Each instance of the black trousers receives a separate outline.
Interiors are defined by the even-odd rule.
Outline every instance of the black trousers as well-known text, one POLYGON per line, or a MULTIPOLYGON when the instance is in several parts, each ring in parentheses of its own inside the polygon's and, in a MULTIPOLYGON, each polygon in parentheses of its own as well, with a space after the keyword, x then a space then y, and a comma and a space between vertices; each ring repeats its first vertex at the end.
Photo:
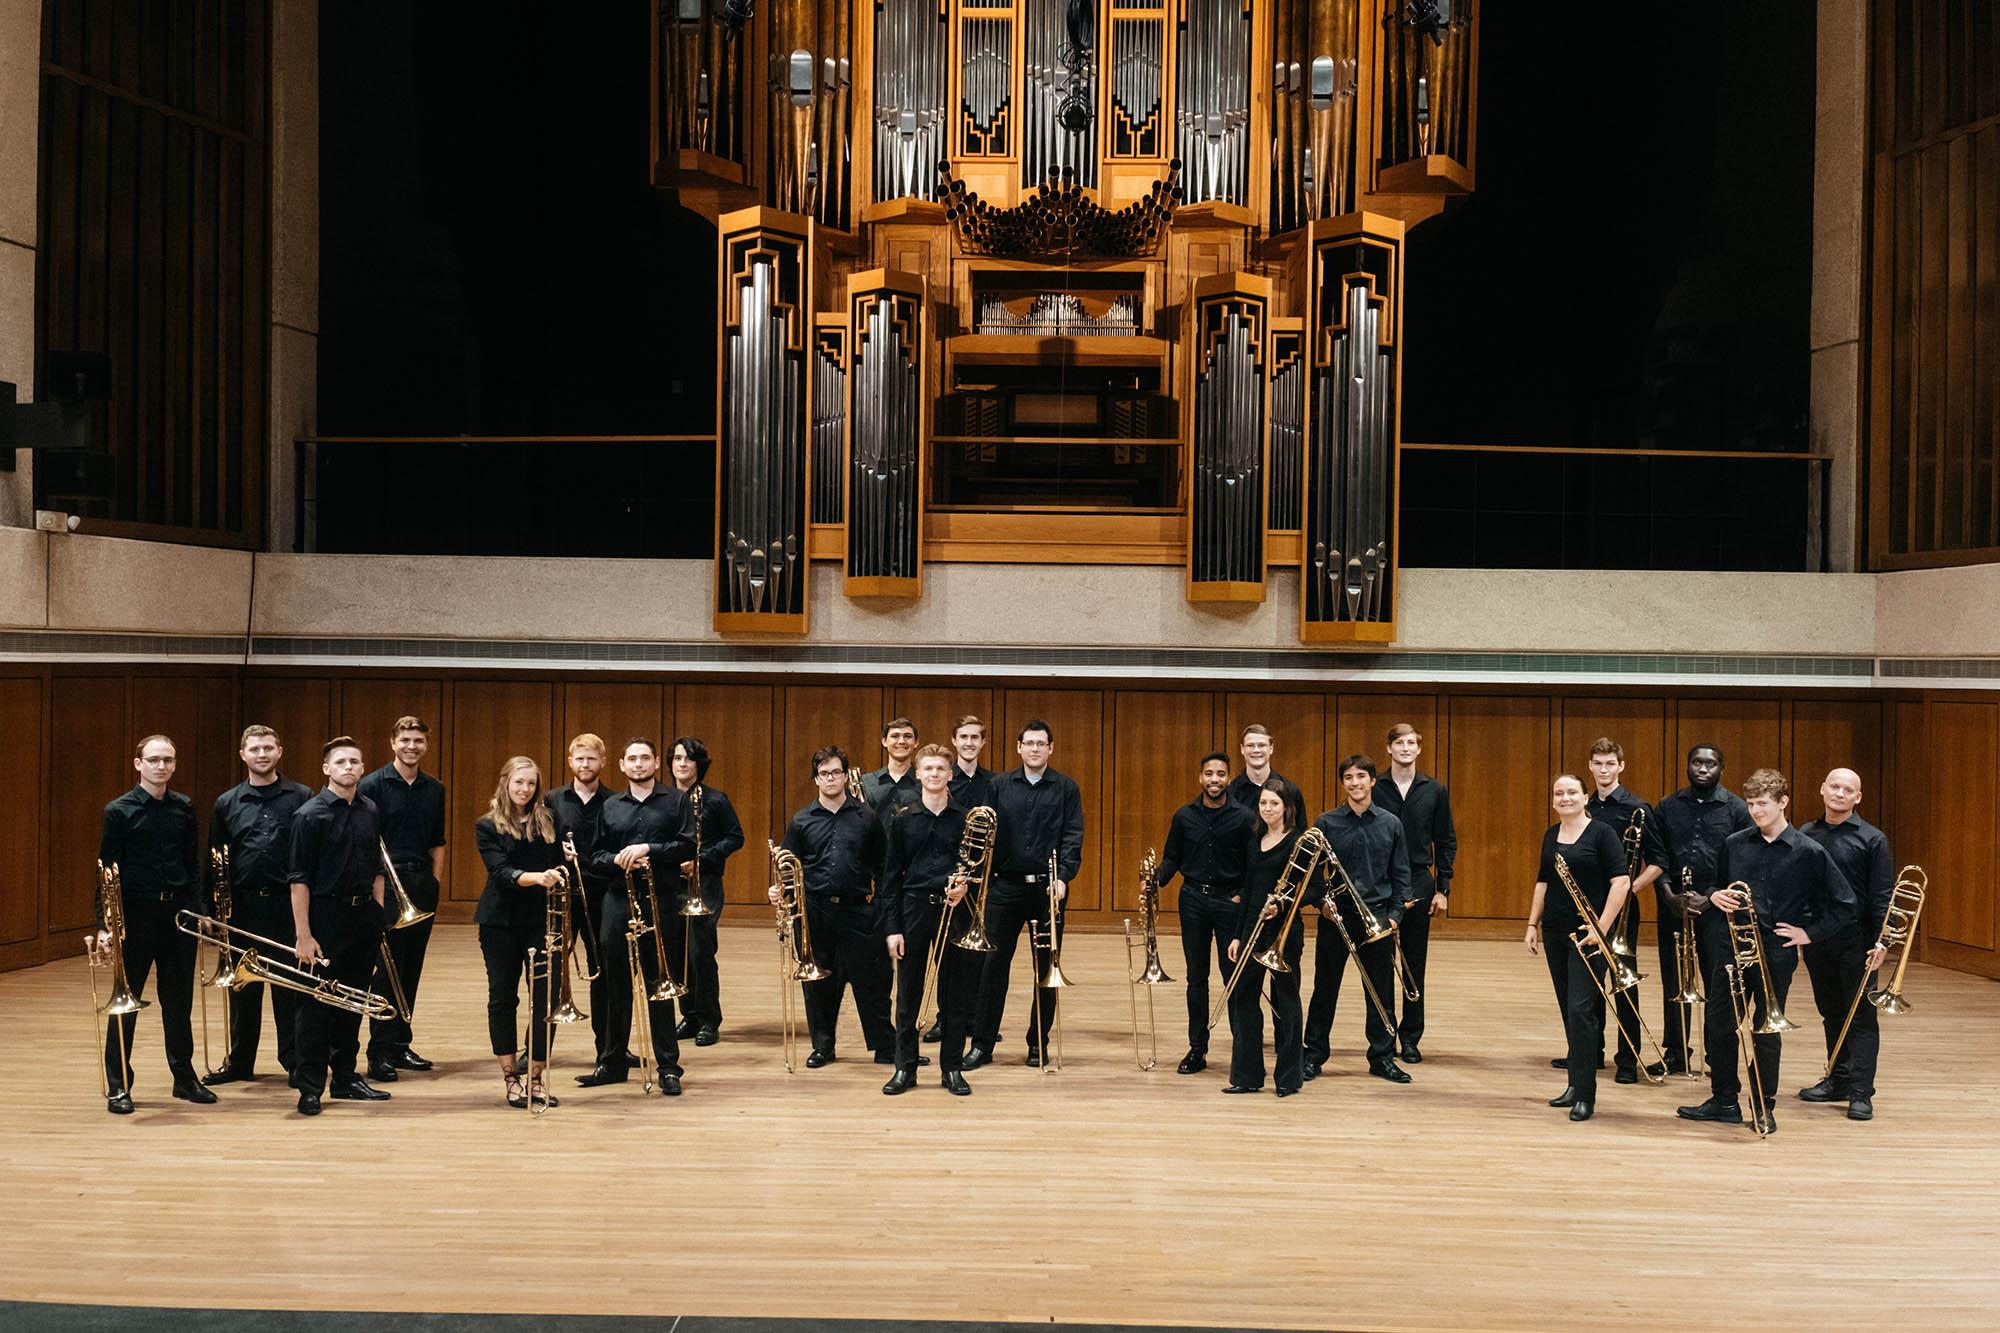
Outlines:
MULTIPOLYGON (((125 923, 124 968, 133 995, 143 998, 149 974, 158 967, 157 998, 169 1071, 178 1079, 194 1077, 191 1017, 197 941, 174 926, 181 903, 126 896, 123 901, 125 923)), ((127 1087, 118 1026, 105 1022, 105 1072, 113 1093, 127 1087)), ((137 1052, 133 1046, 138 1014, 121 1015, 122 1051, 129 1052, 136 1081, 137 1052)))
POLYGON ((1303 1050, 1300 967, 1302 963, 1304 927, 1302 922, 1294 926, 1282 955, 1291 970, 1271 973, 1252 959, 1231 998, 1228 1006, 1232 1032, 1229 1083, 1243 1087, 1263 1087, 1266 1078, 1262 1002, 1263 989, 1268 987, 1272 1010, 1277 1089, 1294 1091, 1302 1085, 1303 1050))
MULTIPOLYGON (((1692 1007, 1674 1002, 1683 982, 1678 969, 1678 952, 1683 919, 1678 907, 1661 907, 1657 943, 1659 962, 1659 988, 1662 999, 1662 1045, 1670 1068, 1687 1069, 1688 1043, 1693 1034, 1691 1023, 1692 1007)), ((1719 911, 1712 908, 1691 917, 1695 932, 1696 953, 1704 979, 1716 965, 1716 954, 1727 950, 1726 923, 1719 911)), ((1707 998, 1710 1008, 1719 1003, 1727 1010, 1727 996, 1711 992, 1707 998)))
POLYGON ((531 1019, 525 1043, 517 1044, 514 1036, 518 1030, 519 991, 530 948, 539 949, 545 940, 542 930, 483 924, 478 927, 478 940, 486 971, 489 1040, 493 1054, 510 1056, 525 1048, 532 1063, 547 1060, 546 1039, 548 1004, 547 982, 533 986, 530 1001, 531 1019))
MULTIPOLYGON (((264 984, 258 983, 243 987, 226 997, 230 1012, 231 1035, 227 1063, 232 1070, 247 1073, 254 1071, 260 1045, 264 984)), ((288 945, 294 942, 295 930, 288 889, 270 893, 238 893, 233 904, 232 922, 238 926, 288 945)), ((281 986, 269 986, 277 1041, 277 1056, 280 1066, 289 1072, 294 1062, 297 1006, 304 1002, 297 992, 281 986)))
MULTIPOLYGON (((1322 1065, 1330 1054, 1330 1035, 1349 952, 1339 931, 1330 920, 1321 919, 1316 926, 1315 983, 1305 1022, 1303 1039, 1306 1060, 1322 1065)), ((1356 941, 1356 966, 1365 974, 1384 1006, 1394 1005, 1393 934, 1370 945, 1360 945, 1360 926, 1353 908, 1343 896, 1340 912, 1350 934, 1356 941)), ((1375 1065, 1394 1056, 1394 1033, 1384 1021, 1380 1009, 1364 995, 1368 1063, 1375 1065)))
POLYGON ((589 985, 591 1023, 595 1042, 596 1064, 617 1069, 629 1055, 634 997, 626 930, 629 912, 622 885, 593 896, 590 920, 596 933, 595 951, 598 975, 589 985))
MULTIPOLYGON (((994 952, 986 954, 980 985, 979 1004, 972 1035, 973 1044, 991 1052, 997 1045, 1004 1014, 1012 964, 1021 933, 1034 921, 1047 922, 1050 896, 1043 887, 996 879, 989 886, 986 913, 986 933, 995 946, 994 952)), ((1040 1007, 1039 1029, 1031 1019, 1025 1040, 1030 1053, 1042 1051, 1054 1022, 1060 988, 1038 988, 1040 1007)), ((1045 972, 1050 951, 1045 944, 1031 947, 1036 978, 1045 972)), ((1059 946, 1065 927, 1062 913, 1057 912, 1056 933, 1059 946)))
MULTIPOLYGON (((435 917, 401 929, 388 931, 390 951, 408 1005, 414 1013, 427 950, 435 917)), ((370 1061, 389 1060, 410 1049, 412 1038, 411 1023, 398 1016, 371 1020, 367 1055, 370 1061)), ((397 864, 397 871, 406 892, 419 909, 436 912, 441 889, 428 861, 397 864)), ((394 894, 385 894, 384 923, 385 929, 393 919, 394 894)), ((385 977, 376 981, 376 992, 393 999, 385 977)))
MULTIPOLYGON (((896 963, 895 1052, 897 1067, 914 1072, 918 1066, 921 1034, 917 1025, 930 949, 940 926, 941 905, 929 905, 905 926, 904 957, 896 963)), ((955 947, 948 939, 941 955, 936 999, 942 1040, 939 1055, 940 1073, 960 1069, 977 1000, 983 954, 955 947)), ((947 936, 956 936, 968 920, 962 908, 951 912, 947 936)))
MULTIPOLYGON (((293 1077, 298 1090, 318 1095, 324 1091, 330 1071, 334 1078, 353 1077, 357 1069, 361 1015, 310 1000, 298 1004, 293 1077)), ((309 925, 329 964, 320 971, 349 986, 366 989, 377 966, 382 929, 380 912, 370 898, 353 908, 326 898, 313 898, 309 908, 309 925)))
MULTIPOLYGON (((1739 1070, 1739 1043, 1726 968, 1730 958, 1723 957, 1712 967, 1708 982, 1705 1030, 1711 1092, 1718 1102, 1738 1103, 1743 1085, 1739 1070)), ((1763 939, 1765 961, 1770 973, 1770 989, 1782 1009, 1797 963, 1796 952, 1767 931, 1763 939)), ((1767 1105, 1775 1098, 1780 1070, 1781 1034, 1755 1035, 1753 1042, 1760 1083, 1767 1105)), ((1756 1023, 1762 1023, 1767 1015, 1764 983, 1755 967, 1744 975, 1743 988, 1756 1023)), ((1722 913, 1713 909, 1701 915, 1722 921, 1722 913)), ((1719 956, 1728 952, 1726 948, 1717 950, 1719 956)))
MULTIPOLYGON (((1827 1051, 1830 1055, 1856 991, 1863 983, 1866 958, 1871 941, 1864 939, 1859 929, 1851 927, 1828 939, 1805 947, 1805 962, 1816 1006, 1822 1018, 1827 1051)), ((1879 1010, 1864 997, 1855 1009, 1853 1020, 1831 1074, 1833 1083, 1860 1097, 1873 1098, 1880 1041, 1879 1010)))
POLYGON ((1425 1028, 1424 997, 1428 990, 1426 975, 1432 901, 1435 895, 1435 881, 1429 867, 1412 867, 1411 897, 1415 900, 1407 909, 1401 925, 1401 943, 1410 978, 1420 993, 1417 999, 1383 997, 1394 1008, 1399 1007, 1398 1036, 1404 1046, 1415 1047, 1420 1044, 1425 1028))
POLYGON ((1597 1069, 1604 1047, 1605 1005, 1598 967, 1587 964, 1567 937, 1554 944, 1543 941, 1552 977, 1556 979, 1558 1000, 1565 1028, 1568 1084, 1580 1101, 1595 1101, 1597 1069))
POLYGON ((709 898, 709 904, 713 911, 711 915, 682 918, 688 934, 688 976, 685 980, 691 992, 682 1002, 683 1013, 699 1026, 717 1028, 722 1024, 719 1003, 719 981, 717 965, 718 927, 723 907, 715 898, 709 898))
POLYGON ((867 1048, 874 1052, 894 1052, 895 1032, 890 1016, 891 963, 871 906, 859 901, 835 904, 807 895, 807 922, 815 961, 832 975, 819 981, 801 983, 811 1048, 827 1058, 835 1055, 838 1017, 843 992, 851 988, 867 1048))
MULTIPOLYGON (((666 976, 677 978, 675 970, 679 967, 683 919, 663 902, 658 932, 647 932, 637 940, 641 979, 649 996, 661 982, 660 960, 663 952, 666 960, 666 976)), ((676 1005, 673 1000, 647 1000, 647 1011, 654 1061, 662 1074, 681 1075, 684 1071, 679 1060, 679 1042, 676 1033, 676 1005)), ((626 1009, 628 1016, 636 1000, 627 998, 626 1009)), ((621 922, 620 952, 626 950, 621 922)))
MULTIPOLYGON (((1179 900, 1182 950, 1187 981, 1188 1045, 1191 1052, 1205 1054, 1209 1045, 1210 985, 1210 955, 1214 957, 1216 967, 1226 979, 1231 967, 1226 950, 1239 922, 1242 909, 1240 898, 1220 897, 1183 885, 1179 900)), ((1230 1018, 1233 1030, 1235 1019, 1233 1011, 1230 1018)))

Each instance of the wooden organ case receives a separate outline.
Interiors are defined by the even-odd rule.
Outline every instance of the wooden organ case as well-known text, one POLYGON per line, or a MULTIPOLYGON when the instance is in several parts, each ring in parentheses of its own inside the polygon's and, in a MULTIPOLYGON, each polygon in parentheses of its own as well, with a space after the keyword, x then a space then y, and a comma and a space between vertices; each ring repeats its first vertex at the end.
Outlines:
POLYGON ((654 13, 653 182, 717 224, 719 243, 715 625, 726 633, 806 634, 813 562, 840 562, 847 597, 916 598, 928 560, 1180 564, 1191 601, 1262 601, 1274 567, 1296 571, 1302 642, 1379 644, 1395 638, 1404 236, 1474 185, 1477 0, 661 0, 654 13))

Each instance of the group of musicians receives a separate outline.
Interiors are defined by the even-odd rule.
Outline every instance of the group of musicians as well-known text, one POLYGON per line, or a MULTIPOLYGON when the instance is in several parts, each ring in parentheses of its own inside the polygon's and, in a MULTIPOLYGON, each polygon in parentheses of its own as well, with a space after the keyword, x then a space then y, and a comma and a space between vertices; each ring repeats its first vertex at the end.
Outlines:
MULTIPOLYGON (((1680 1117, 1741 1124, 1738 1028, 1721 997, 1741 982, 1729 921, 1744 913, 1762 933, 1761 973, 1743 994, 1760 1025, 1785 1001, 1800 949, 1826 1029, 1829 1073, 1798 1095, 1870 1119, 1879 1036, 1873 1005, 1861 1004, 1844 1032, 1848 1000, 1885 958, 1878 936, 1896 875, 1885 836, 1858 816, 1860 777, 1836 768, 1820 787, 1825 816, 1794 830, 1784 776, 1760 768, 1736 795, 1722 786, 1722 751, 1699 744, 1687 754, 1687 786, 1651 808, 1622 785, 1623 749, 1605 737, 1589 753, 1590 781, 1555 779, 1525 942, 1545 954, 1567 1040, 1560 1106, 1576 1121, 1593 1116, 1609 1010, 1619 1084, 1686 1072, 1704 1055, 1712 1096, 1680 1117), (1633 898, 1655 889, 1665 1042, 1650 1052, 1636 984, 1610 984, 1637 933, 1633 898), (1698 1042, 1685 998, 1696 967, 1711 999, 1698 1042)), ((170 787, 177 755, 169 737, 147 736, 134 755, 139 784, 105 806, 100 856, 122 905, 123 966, 135 996, 154 967, 174 1096, 209 1104, 213 1086, 255 1077, 263 985, 230 992, 229 1048, 219 1068, 196 1074, 191 1023, 197 940, 176 919, 215 910, 217 876, 226 876, 229 925, 284 948, 352 993, 395 996, 374 1007, 362 1077, 359 1005, 343 1008, 271 985, 279 1056, 307 1116, 322 1100, 386 1100, 381 1084, 433 1066, 413 1050, 410 1023, 442 877, 446 790, 423 766, 429 728, 413 715, 394 723, 391 763, 366 774, 361 745, 344 735, 322 746, 320 792, 282 777, 280 737, 258 724, 241 736, 244 780, 215 801, 205 873, 192 803, 170 787)), ((803 870, 798 929, 812 968, 800 974, 812 1069, 834 1062, 841 997, 851 989, 864 1040, 894 1096, 915 1086, 924 1042, 938 1042, 941 1084, 957 1096, 998 1048, 1012 959, 1027 929, 1038 982, 1025 1039, 1028 1066, 1054 1062, 1064 899, 1083 858, 1084 821, 1078 784, 1053 767, 1054 731, 1035 719, 1014 736, 1019 764, 1003 773, 982 767, 986 724, 971 715, 955 721, 950 746, 924 745, 907 717, 882 727, 883 766, 862 776, 835 745, 812 754, 815 799, 792 815, 779 842, 803 870), (967 872, 968 812, 989 808, 990 857, 974 904, 967 872), (942 945, 981 932, 981 951, 942 945)), ((1423 737, 1406 722, 1386 734, 1387 772, 1364 753, 1342 759, 1336 775, 1343 801, 1308 825, 1301 790, 1274 770, 1275 738, 1255 722, 1240 733, 1241 772, 1219 751, 1201 759, 1196 797, 1173 814, 1151 892, 1177 879, 1190 1041, 1179 1074, 1205 1070, 1210 1032, 1226 1009, 1233 1034, 1226 1094, 1256 1093, 1266 1084, 1262 1005, 1271 1005, 1279 1097, 1321 1074, 1348 959, 1364 986, 1367 1072, 1398 1085, 1420 1061, 1429 917, 1446 913, 1457 843, 1447 787, 1417 768, 1423 737), (1301 1006, 1302 906, 1319 916, 1313 996, 1301 1006), (1210 1011, 1211 961, 1231 989, 1210 1011)), ((728 795, 707 783, 711 754, 697 737, 677 737, 664 758, 651 738, 631 738, 618 754, 623 791, 601 784, 608 746, 584 732, 567 747, 568 782, 550 792, 532 758, 509 759, 474 834, 489 877, 474 914, 488 981, 488 1033, 508 1106, 555 1106, 545 1079, 549 1010, 565 996, 545 957, 551 892, 573 904, 588 973, 595 1058, 579 1085, 621 1084, 650 1059, 662 1094, 681 1093, 680 1041, 714 1045, 722 1022, 715 956, 724 864, 745 840, 728 795), (527 1039, 518 1040, 522 981, 530 993, 527 1039)), ((107 1025, 104 1060, 108 1109, 131 1113, 133 1013, 107 1025)), ((1768 1134, 1780 1060, 1776 1033, 1754 1037, 1753 1121, 1768 1134)))

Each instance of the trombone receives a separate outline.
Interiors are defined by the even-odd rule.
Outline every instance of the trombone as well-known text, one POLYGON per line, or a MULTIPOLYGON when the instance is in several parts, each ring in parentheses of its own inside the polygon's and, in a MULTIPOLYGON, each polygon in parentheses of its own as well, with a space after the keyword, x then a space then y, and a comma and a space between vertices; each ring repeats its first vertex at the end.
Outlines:
MULTIPOLYGON (((1334 924, 1355 964, 1367 994, 1380 1019, 1393 1036, 1397 1022, 1376 989, 1361 961, 1358 947, 1338 907, 1338 899, 1344 895, 1353 905, 1362 934, 1361 944, 1373 944, 1397 934, 1394 924, 1383 925, 1362 897, 1329 842, 1324 853, 1330 884, 1321 906, 1322 916, 1334 924)), ((1397 967, 1407 973, 1400 960, 1400 939, 1395 943, 1397 967)))
POLYGON ((124 1018, 151 1004, 133 994, 125 969, 123 954, 126 933, 119 865, 98 862, 98 928, 84 936, 93 1010, 102 1019, 93 1022, 93 1059, 99 1069, 105 1098, 114 1095, 104 1065, 105 1051, 95 1038, 101 1022, 109 1025, 107 1040, 115 1033, 123 1079, 122 1090, 131 1088, 130 1046, 124 1018), (100 1003, 97 988, 97 974, 101 968, 110 970, 108 994, 100 1003), (99 935, 109 936, 109 943, 99 946, 99 935))
POLYGON ((1220 1020, 1234 992, 1253 960, 1272 972, 1289 972, 1293 969, 1284 957, 1285 947, 1298 916, 1306 890, 1324 861, 1332 855, 1330 845, 1321 829, 1311 825, 1296 840, 1278 880, 1267 900, 1267 906, 1275 906, 1285 914, 1270 945, 1261 951, 1256 948, 1264 918, 1260 917, 1251 927, 1218 1000, 1211 1013, 1208 1026, 1212 1030, 1220 1020))
MULTIPOLYGON (((224 949, 217 945, 214 971, 204 974, 198 965, 195 986, 201 997, 201 1018, 204 1067, 210 1075, 217 1072, 210 1058, 207 990, 213 988, 230 991, 232 978, 224 949)), ((210 849, 212 903, 216 919, 227 922, 233 918, 233 898, 230 848, 224 847, 210 849)), ((233 1006, 225 1003, 222 1008, 223 1041, 226 1063, 233 1044, 233 1006)))
POLYGON ((1761 1139, 1771 1132, 1771 1105, 1764 1091, 1754 1041, 1756 1036, 1778 1034, 1799 1027, 1786 1018, 1774 992, 1762 939, 1762 928, 1755 910, 1751 887, 1744 881, 1732 881, 1724 891, 1741 893, 1745 901, 1740 909, 1724 909, 1728 930, 1731 960, 1726 967, 1735 1028, 1743 1054, 1751 1104, 1753 1129, 1761 1139), (1761 1022, 1754 1022, 1754 1008, 1746 973, 1753 969, 1758 973, 1765 1015, 1761 1022))
POLYGON ((1128 997, 1131 1003, 1135 1060, 1141 1072, 1153 1070, 1157 1065, 1157 1020, 1153 987, 1172 981, 1161 964, 1157 938, 1158 887, 1156 850, 1149 848, 1143 860, 1140 875, 1139 903, 1144 946, 1144 965, 1134 971, 1134 944, 1131 918, 1124 919, 1124 932, 1128 969, 1128 997), (1141 1048, 1138 1021, 1137 996, 1142 987, 1146 993, 1149 1048, 1141 1048))
MULTIPOLYGON (((583 930, 586 943, 579 978, 587 983, 598 980, 602 972, 601 958, 593 968, 591 961, 595 951, 596 927, 590 919, 589 894, 579 854, 575 845, 573 833, 565 833, 562 843, 562 851, 577 898, 582 906, 583 930)), ((572 955, 575 936, 571 934, 570 940, 572 955)))
MULTIPOLYGON (((981 805, 967 812, 956 857, 956 865, 947 883, 958 883, 977 886, 977 911, 974 919, 952 944, 976 952, 990 952, 995 947, 986 938, 982 927, 985 893, 991 870, 997 817, 993 807, 981 805)), ((917 1021, 919 1031, 926 1030, 936 1018, 942 963, 958 904, 947 903, 943 908, 928 953, 917 1021)))
MULTIPOLYGON (((1705 1005, 1705 982, 1701 969, 1695 914, 1684 906, 1680 913, 1680 930, 1676 939, 1675 970, 1678 980, 1678 991, 1669 999, 1681 1008, 1685 1076, 1691 1079, 1703 1078, 1704 1049, 1699 1037, 1702 1025, 1694 1021, 1695 1005, 1705 1005)), ((1693 871, 1690 867, 1682 867, 1682 893, 1692 892, 1693 871)))
MULTIPOLYGON (((1635 942, 1638 925, 1637 892, 1629 892, 1613 925, 1610 941, 1612 952, 1623 958, 1635 957, 1635 942)), ((1621 837, 1626 856, 1626 871, 1628 879, 1636 885, 1643 862, 1643 846, 1647 820, 1647 807, 1641 806, 1635 808, 1621 837)))
POLYGON ((628 907, 626 934, 629 971, 635 994, 636 1035, 638 1039, 642 1095, 652 1092, 656 1085, 653 1060, 651 1002, 676 1000, 686 994, 686 989, 675 982, 667 965, 665 945, 657 925, 658 901, 650 862, 643 862, 624 871, 624 881, 628 907), (644 976, 640 940, 649 933, 653 936, 659 982, 649 991, 644 976), (638 879, 643 879, 646 893, 642 903, 635 878, 635 867, 638 879), (650 903, 651 916, 641 908, 650 903))
POLYGON ((1868 984, 1879 969, 1864 975, 1849 1006, 1845 1020, 1829 1052, 1822 1079, 1830 1079, 1864 993, 1868 1001, 1884 1013, 1897 1014, 1908 1012, 1912 1006, 1902 994, 1904 977, 1916 936, 1916 930, 1927 895, 1928 876, 1921 866, 1911 864, 1899 872, 1874 948, 1900 951, 1889 983, 1884 989, 1870 990, 1868 984))
POLYGON ((390 896, 393 900, 396 911, 395 919, 389 923, 389 929, 394 930, 406 928, 430 919, 435 915, 434 911, 417 909, 401 882, 384 839, 378 838, 378 846, 390 896))
POLYGON ((1053 1037, 1055 1059, 1051 1061, 1048 1041, 1040 1040, 1043 1034, 1041 1022, 1042 991, 1068 988, 1073 985, 1060 966, 1059 901, 1054 889, 1059 867, 1056 850, 1052 849, 1049 857, 1047 877, 1049 912, 1046 925, 1039 920, 1030 920, 1031 973, 1038 972, 1032 994, 1033 1024, 1039 1043, 1040 1070, 1045 1075, 1062 1069, 1062 1011, 1052 996, 1049 1034, 1053 1037), (1040 961, 1045 954, 1046 964, 1040 961))
POLYGON ((545 889, 545 932, 540 948, 531 945, 526 958, 531 1015, 541 1014, 533 1020, 541 1048, 540 1070, 537 1066, 533 1041, 528 1052, 529 1108, 532 1115, 546 1114, 551 1104, 547 1091, 547 1073, 560 1024, 578 1022, 587 1016, 574 1005, 568 956, 573 950, 572 883, 568 866, 558 866, 551 870, 557 881, 545 889))
MULTIPOLYGON (((1625 959, 1615 953, 1599 926, 1597 914, 1575 880, 1565 857, 1558 851, 1554 859, 1557 876, 1568 893, 1581 922, 1569 936, 1572 946, 1599 988, 1605 1008, 1621 1035, 1636 1053, 1641 1048, 1627 1027, 1617 1001, 1620 995, 1635 988, 1643 978, 1625 959)), ((1664 1084, 1666 1076, 1650 1072, 1654 1064, 1664 1068, 1665 1058, 1638 1005, 1632 1006, 1640 1031, 1657 1059, 1649 1064, 1641 1056, 1639 1073, 1645 1081, 1656 1086, 1664 1084)))
POLYGON ((388 978, 396 997, 393 1002, 364 987, 357 987, 318 972, 319 963, 299 963, 295 947, 186 908, 176 915, 176 929, 219 948, 233 992, 258 982, 295 991, 318 1003, 375 1020, 385 1020, 407 1013, 400 982, 383 949, 388 978))
POLYGON ((802 861, 795 853, 766 840, 774 887, 780 894, 775 906, 780 959, 781 1023, 781 1051, 787 1073, 796 1073, 796 1046, 800 998, 792 984, 824 980, 832 974, 815 962, 805 907, 805 885, 802 861))
MULTIPOLYGON (((703 795, 703 788, 697 784, 690 788, 689 797, 693 827, 693 858, 694 872, 690 880, 683 886, 679 914, 684 918, 710 917, 716 914, 706 902, 702 889, 700 860, 703 795)), ((683 938, 683 965, 682 976, 691 982, 691 927, 684 922, 682 930, 683 938)))

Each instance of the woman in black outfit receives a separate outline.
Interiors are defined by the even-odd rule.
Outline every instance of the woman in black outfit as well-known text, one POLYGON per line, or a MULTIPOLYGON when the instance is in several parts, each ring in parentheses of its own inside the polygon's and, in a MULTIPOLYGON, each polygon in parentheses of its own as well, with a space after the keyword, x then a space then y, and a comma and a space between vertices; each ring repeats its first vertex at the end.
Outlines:
POLYGON ((490 1043, 504 1081, 507 1104, 526 1109, 531 1099, 553 1107, 558 1104, 543 1084, 547 1053, 543 1048, 548 1009, 547 986, 534 987, 530 998, 531 1018, 525 1069, 517 1062, 515 1041, 519 987, 531 947, 539 950, 545 941, 546 890, 560 882, 562 857, 551 813, 543 800, 542 777, 534 760, 518 755, 504 764, 487 813, 475 825, 477 848, 490 874, 474 913, 487 974, 487 1009, 490 1043))
POLYGON ((1567 1034, 1567 1087, 1548 1105, 1568 1108, 1571 1121, 1588 1120, 1594 1112, 1596 1074, 1603 1050, 1604 1003, 1595 963, 1587 966, 1570 939, 1582 922, 1570 892, 1562 883, 1555 864, 1559 854, 1595 916, 1605 941, 1629 890, 1625 852, 1618 830, 1588 816, 1584 786, 1574 774, 1558 776, 1552 787, 1552 804, 1559 821, 1545 832, 1524 942, 1532 954, 1547 940, 1545 955, 1567 1034))
MULTIPOLYGON (((1228 1001, 1233 1040, 1229 1084, 1222 1090, 1228 1094, 1261 1091, 1265 1078, 1261 993, 1267 977, 1270 988, 1276 1056, 1276 1094, 1283 1098, 1301 1090, 1303 1074, 1302 1011, 1300 999, 1300 970, 1304 924, 1295 922, 1282 952, 1290 971, 1272 973, 1253 960, 1228 1001)), ((1279 914, 1279 906, 1268 901, 1299 839, 1304 821, 1303 798, 1297 786, 1275 774, 1263 783, 1258 796, 1257 822, 1248 851, 1242 908, 1229 954, 1232 964, 1257 936, 1260 922, 1279 914)), ((1310 903, 1318 900, 1320 877, 1302 887, 1310 903)), ((1259 945, 1266 947, 1277 926, 1273 925, 1259 945)))

